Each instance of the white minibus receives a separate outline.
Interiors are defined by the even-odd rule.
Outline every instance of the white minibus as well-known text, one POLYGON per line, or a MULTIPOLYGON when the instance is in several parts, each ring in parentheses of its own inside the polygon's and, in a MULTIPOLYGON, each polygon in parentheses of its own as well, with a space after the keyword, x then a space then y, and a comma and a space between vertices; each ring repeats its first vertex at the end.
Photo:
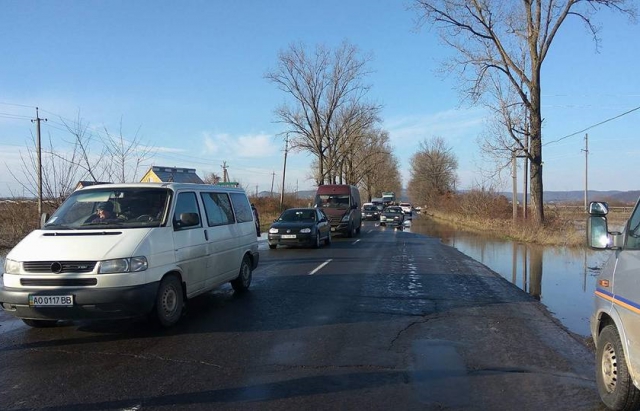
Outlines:
POLYGON ((0 307, 34 327, 54 326, 58 320, 129 318, 148 315, 166 328, 180 320, 186 300, 229 282, 236 292, 244 292, 250 287, 253 270, 258 266, 259 258, 255 225, 250 203, 243 189, 206 184, 156 183, 137 183, 133 184, 101 184, 77 190, 61 205, 42 227, 30 233, 7 254, 0 288, 0 307))

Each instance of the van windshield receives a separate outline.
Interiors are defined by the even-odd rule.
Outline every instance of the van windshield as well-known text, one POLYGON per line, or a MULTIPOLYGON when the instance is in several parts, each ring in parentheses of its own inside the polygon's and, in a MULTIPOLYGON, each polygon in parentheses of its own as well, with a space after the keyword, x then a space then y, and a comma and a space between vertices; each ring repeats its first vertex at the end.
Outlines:
POLYGON ((114 189, 106 186, 100 189, 82 190, 74 192, 47 221, 42 229, 49 230, 72 229, 134 228, 155 227, 162 225, 166 218, 167 205, 170 198, 170 190, 162 188, 148 188, 138 187, 114 189))
POLYGON ((315 204, 317 207, 328 208, 349 208, 350 204, 350 196, 347 194, 318 194, 315 199, 315 204))

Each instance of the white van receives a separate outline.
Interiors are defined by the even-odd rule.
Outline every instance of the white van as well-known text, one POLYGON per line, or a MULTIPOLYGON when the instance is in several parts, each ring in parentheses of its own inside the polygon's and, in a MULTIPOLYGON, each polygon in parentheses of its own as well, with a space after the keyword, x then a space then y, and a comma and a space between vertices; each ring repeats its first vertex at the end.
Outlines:
POLYGON ((57 320, 127 318, 149 315, 167 328, 180 320, 186 300, 229 282, 237 293, 246 291, 251 284, 252 272, 258 265, 259 257, 254 217, 246 193, 241 189, 202 184, 155 183, 97 185, 75 191, 46 222, 43 227, 29 234, 8 253, 0 287, 0 306, 33 327, 54 326, 57 320))
POLYGON ((589 246, 596 249, 613 249, 612 254, 601 270, 596 283, 594 308, 590 320, 591 333, 596 346, 596 381, 599 394, 604 404, 612 410, 635 410, 640 408, 640 207, 638 202, 621 232, 609 232, 607 220, 608 204, 601 202, 592 202, 589 207, 589 216, 587 224, 587 241, 589 246))

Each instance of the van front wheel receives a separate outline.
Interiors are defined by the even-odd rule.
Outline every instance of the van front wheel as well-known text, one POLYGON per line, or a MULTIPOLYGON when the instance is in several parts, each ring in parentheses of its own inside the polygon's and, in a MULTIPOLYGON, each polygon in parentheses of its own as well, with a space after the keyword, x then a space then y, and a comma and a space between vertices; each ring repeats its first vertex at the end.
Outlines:
POLYGON ((598 338, 596 354, 596 379, 598 391, 604 404, 611 409, 618 410, 636 410, 640 404, 640 391, 634 386, 627 367, 625 356, 619 334, 615 326, 611 324, 603 328, 598 338))
POLYGON ((247 291, 251 283, 252 277, 252 271, 249 259, 248 257, 244 257, 243 261, 242 261, 238 277, 230 282, 235 292, 239 292, 239 293, 247 291))
POLYGON ((184 303, 182 286, 180 280, 175 276, 171 275, 166 277, 161 281, 156 298, 155 311, 155 317, 160 325, 164 327, 170 327, 176 324, 181 317, 184 303))

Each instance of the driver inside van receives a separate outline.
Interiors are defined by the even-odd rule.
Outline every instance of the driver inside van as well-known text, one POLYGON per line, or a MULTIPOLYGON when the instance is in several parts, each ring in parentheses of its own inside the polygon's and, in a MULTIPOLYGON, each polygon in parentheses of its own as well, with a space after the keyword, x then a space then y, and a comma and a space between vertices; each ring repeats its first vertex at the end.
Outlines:
POLYGON ((87 223, 97 223, 104 222, 117 221, 118 220, 114 212, 113 203, 108 201, 99 203, 96 209, 96 213, 90 217, 87 221, 87 223))

